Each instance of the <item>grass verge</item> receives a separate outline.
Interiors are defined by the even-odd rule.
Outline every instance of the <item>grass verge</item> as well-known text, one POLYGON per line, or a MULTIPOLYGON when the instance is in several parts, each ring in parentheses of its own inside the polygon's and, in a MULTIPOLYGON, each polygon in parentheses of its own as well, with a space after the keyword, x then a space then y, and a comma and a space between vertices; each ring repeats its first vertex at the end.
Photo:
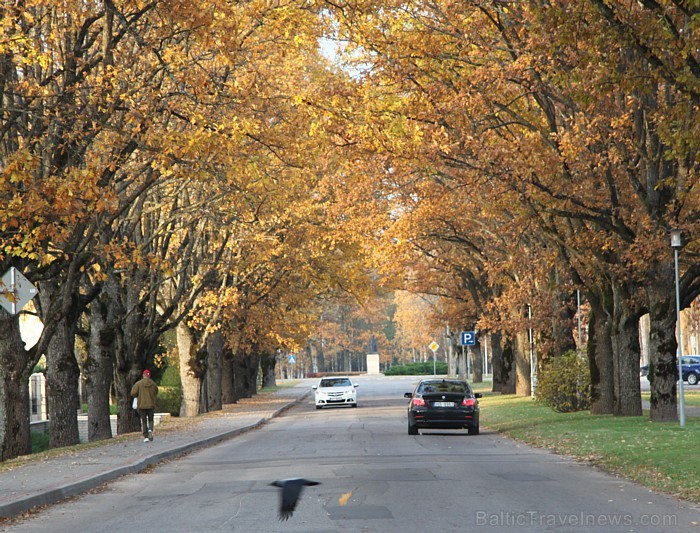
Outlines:
POLYGON ((293 381, 277 381, 275 386, 271 386, 263 387, 258 390, 258 394, 268 393, 270 392, 274 392, 280 389, 290 388, 295 386, 299 383, 298 379, 293 381))
MULTIPOLYGON (((700 388, 696 387, 691 388, 689 385, 685 384, 684 389, 684 402, 687 407, 700 407, 700 388)), ((642 392, 642 399, 648 401, 650 400, 650 392, 642 392)))
POLYGON ((588 462, 610 472, 622 475, 655 490, 667 493, 696 503, 700 503, 700 472, 694 459, 700 439, 700 419, 687 417, 685 429, 677 423, 650 423, 647 411, 643 417, 617 417, 610 415, 592 415, 588 412, 568 413, 559 413, 528 398, 488 393, 485 385, 478 387, 485 394, 481 401, 481 426, 498 431, 518 440, 588 462))

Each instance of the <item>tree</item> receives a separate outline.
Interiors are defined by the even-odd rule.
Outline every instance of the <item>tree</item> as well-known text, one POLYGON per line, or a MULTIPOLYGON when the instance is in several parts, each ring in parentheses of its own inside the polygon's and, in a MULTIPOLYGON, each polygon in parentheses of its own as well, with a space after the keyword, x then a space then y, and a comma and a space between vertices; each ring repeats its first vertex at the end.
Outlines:
MULTIPOLYGON (((392 157, 392 181, 400 185, 447 177, 476 191, 490 185, 489 201, 508 206, 497 219, 510 227, 508 234, 518 234, 517 226, 534 228, 539 241, 556 250, 569 276, 594 290, 606 283, 612 292, 613 379, 612 410, 619 414, 640 415, 635 338, 638 318, 648 307, 644 293, 667 279, 656 265, 669 265, 662 237, 669 224, 695 224, 684 205, 696 189, 695 171, 686 162, 696 160, 697 149, 674 124, 666 120, 670 109, 676 118, 693 116, 694 98, 677 79, 669 92, 662 93, 659 78, 670 79, 642 58, 631 39, 620 40, 618 29, 597 11, 603 3, 588 4, 579 9, 566 2, 547 3, 525 2, 506 6, 499 2, 466 3, 460 5, 413 3, 408 8, 382 3, 383 9, 363 5, 363 10, 336 12, 342 37, 349 39, 349 58, 361 67, 368 97, 363 101, 373 122, 374 147, 392 157), (634 116, 654 117, 645 128, 635 130, 634 116), (629 76, 642 70, 649 76, 629 76), (680 189, 665 185, 679 183, 680 189)), ((674 330, 660 324, 658 334, 674 330)), ((537 246, 529 249, 533 257, 539 256, 537 246)), ((651 35, 662 30, 648 27, 651 35)))

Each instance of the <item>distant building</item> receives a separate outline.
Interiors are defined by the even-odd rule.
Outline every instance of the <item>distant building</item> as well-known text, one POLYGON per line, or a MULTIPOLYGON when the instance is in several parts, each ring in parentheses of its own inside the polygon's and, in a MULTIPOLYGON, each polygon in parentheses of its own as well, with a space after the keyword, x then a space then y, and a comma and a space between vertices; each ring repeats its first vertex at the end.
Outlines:
POLYGON ((45 376, 41 373, 35 373, 30 376, 29 390, 30 400, 30 422, 34 422, 43 421, 48 419, 47 414, 46 395, 45 376))
MULTIPOLYGON (((30 402, 30 422, 38 422, 47 420, 46 389, 45 376, 41 373, 35 373, 30 376, 29 388, 30 402)), ((29 349, 36 345, 40 337, 43 330, 43 325, 39 318, 34 314, 22 313, 20 316, 20 331, 22 339, 25 344, 25 349, 29 349)), ((35 310, 32 301, 24 308, 30 312, 35 310)))

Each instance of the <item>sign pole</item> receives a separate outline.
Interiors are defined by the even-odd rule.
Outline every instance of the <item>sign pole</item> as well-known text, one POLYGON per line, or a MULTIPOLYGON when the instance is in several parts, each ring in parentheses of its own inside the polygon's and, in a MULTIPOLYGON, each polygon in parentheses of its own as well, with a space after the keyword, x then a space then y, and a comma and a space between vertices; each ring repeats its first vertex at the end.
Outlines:
POLYGON ((467 346, 466 369, 466 378, 468 378, 471 373, 471 346, 475 345, 476 341, 476 331, 462 331, 460 338, 461 338, 462 352, 464 355, 464 346, 467 346))
POLYGON ((12 292, 13 298, 11 304, 11 315, 17 315, 16 304, 15 292, 16 282, 16 274, 15 276, 16 271, 15 267, 11 267, 10 269, 11 283, 11 287, 10 291, 12 292))
POLYGON ((488 346, 487 337, 484 337, 483 346, 484 349, 483 354, 484 374, 488 374, 488 346))
POLYGON ((432 341, 429 345, 428 347, 433 351, 433 357, 434 377, 436 374, 436 353, 439 347, 440 347, 438 343, 434 341, 432 341))

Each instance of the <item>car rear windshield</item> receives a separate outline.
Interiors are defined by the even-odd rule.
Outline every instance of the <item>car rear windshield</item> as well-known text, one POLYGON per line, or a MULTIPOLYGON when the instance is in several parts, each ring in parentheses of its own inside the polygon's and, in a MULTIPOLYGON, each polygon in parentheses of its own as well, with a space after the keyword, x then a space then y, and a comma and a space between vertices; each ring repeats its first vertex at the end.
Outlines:
POLYGON ((461 393, 465 394, 470 392, 468 385, 464 382, 444 381, 439 382, 427 382, 421 384, 418 390, 419 393, 424 394, 445 392, 452 393, 461 393))
POLYGON ((320 383, 320 387, 341 387, 352 386, 351 381, 346 378, 330 378, 326 379, 322 379, 320 383))

